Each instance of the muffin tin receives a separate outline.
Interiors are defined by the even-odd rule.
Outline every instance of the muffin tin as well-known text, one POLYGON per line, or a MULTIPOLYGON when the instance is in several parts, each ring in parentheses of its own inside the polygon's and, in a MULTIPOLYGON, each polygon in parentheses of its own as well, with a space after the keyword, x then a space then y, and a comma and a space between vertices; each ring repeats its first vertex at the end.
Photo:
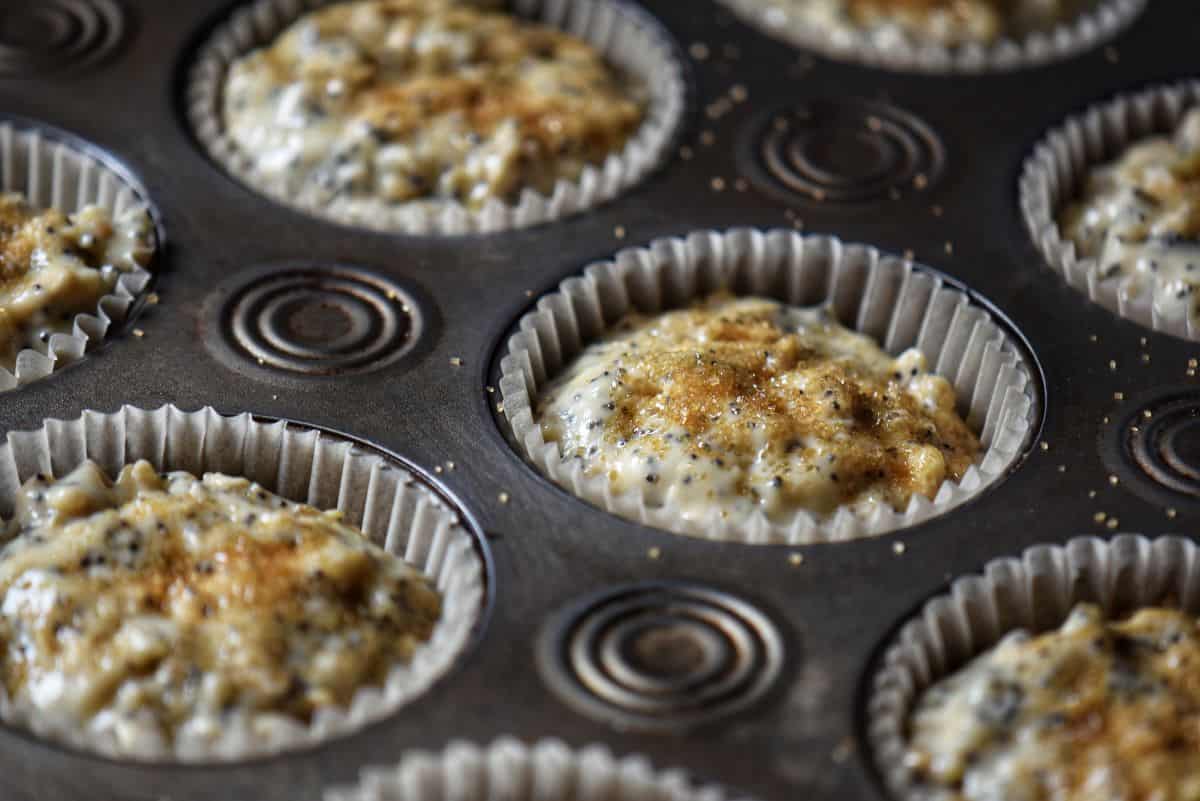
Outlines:
MULTIPOLYGON (((312 800, 356 786, 362 770, 394 768, 416 751, 452 755, 451 743, 562 740, 573 754, 595 744, 720 786, 730 798, 889 799, 868 737, 866 705, 884 649, 920 604, 991 560, 1084 534, 1185 532, 1200 518, 1200 347, 1121 319, 1069 286, 1039 253, 1023 222, 1017 189, 1023 163, 1050 129, 1114 94, 1189 79, 1200 34, 1183 4, 1154 2, 1119 36, 1069 60, 1009 73, 951 77, 923 76, 833 62, 760 35, 718 5, 645 0, 640 6, 675 40, 691 86, 688 117, 666 163, 641 183, 584 215, 526 229, 486 235, 415 237, 357 230, 305 216, 248 191, 206 157, 186 122, 186 76, 200 45, 238 5, 205 1, 165 8, 148 0, 55 0, 37 5, 7 2, 0 70, 4 114, 68 131, 122 167, 144 190, 165 234, 152 288, 160 302, 141 306, 102 346, 50 376, 0 395, 0 428, 9 436, 85 412, 176 406, 289 420, 363 443, 409 467, 458 509, 487 568, 489 602, 471 645, 446 676, 394 715, 307 750, 230 765, 148 765, 97 758, 0 727, 0 788, 5 799, 312 800), (631 523, 583 503, 539 476, 505 439, 493 392, 507 338, 535 300, 592 263, 659 238, 740 227, 798 228, 912 257, 990 303, 1036 366, 1037 412, 1027 454, 987 492, 926 523, 867 540, 798 546, 755 546, 692 539, 631 523)), ((520 775, 506 798, 555 798, 554 788, 520 775)))

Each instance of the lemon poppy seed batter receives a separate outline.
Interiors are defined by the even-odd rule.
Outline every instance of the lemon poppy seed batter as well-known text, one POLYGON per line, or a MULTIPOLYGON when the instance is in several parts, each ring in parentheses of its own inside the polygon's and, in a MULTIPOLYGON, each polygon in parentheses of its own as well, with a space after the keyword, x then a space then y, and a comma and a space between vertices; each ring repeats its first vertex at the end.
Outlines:
POLYGON ((18 353, 27 348, 46 353, 51 335, 72 332, 76 314, 96 313, 100 299, 114 289, 120 275, 147 264, 153 252, 149 218, 142 209, 131 209, 115 219, 102 207, 89 206, 73 214, 33 207, 18 193, 0 194, 0 367, 13 371, 18 353))
POLYGON ((1151 293, 1156 310, 1170 318, 1190 314, 1194 320, 1200 310, 1196 290, 1200 283, 1200 108, 1186 113, 1172 137, 1158 136, 1136 141, 1114 161, 1090 171, 1081 199, 1063 212, 1060 224, 1083 256, 1097 260, 1100 280, 1124 280, 1123 290, 1133 296, 1151 293))
POLYGON ((1184 801, 1200 797, 1200 633, 1194 616, 1166 608, 1146 608, 1122 621, 1106 621, 1098 607, 1084 604, 1077 607, 1061 627, 1034 638, 1019 631, 924 693, 911 716, 908 766, 914 770, 927 797, 947 801, 1184 801))
POLYGON ((331 5, 301 17, 268 47, 241 58, 230 66, 223 92, 223 117, 228 133, 252 163, 253 178, 309 206, 335 203, 344 211, 364 219, 402 203, 460 203, 476 209, 492 198, 513 202, 525 188, 549 194, 560 179, 575 180, 588 164, 598 164, 621 148, 643 119, 641 92, 611 70, 586 42, 551 28, 444 0, 372 0, 331 5))
POLYGON ((231 719, 261 735, 280 722, 304 725, 324 708, 346 706, 359 689, 381 685, 392 668, 408 660, 419 643, 429 638, 440 613, 440 597, 423 575, 340 520, 340 515, 287 501, 242 478, 221 475, 159 474, 145 461, 126 467, 113 484, 89 461, 59 481, 40 476, 24 484, 0 559, 0 679, 17 716, 115 736, 118 750, 146 755, 170 754, 179 739, 203 741, 222 734, 231 719))
POLYGON ((781 23, 816 28, 837 35, 866 34, 874 44, 882 46, 904 40, 954 47, 971 43, 988 44, 1005 37, 1019 38, 1035 31, 1044 31, 1075 16, 1091 4, 1085 0, 760 0, 768 19, 778 18, 781 23))
POLYGON ((881 502, 901 511, 915 494, 931 498, 944 481, 960 479, 979 454, 979 441, 956 413, 954 391, 945 379, 926 372, 923 355, 914 348, 893 359, 868 338, 839 326, 823 310, 788 307, 774 301, 716 294, 687 309, 650 317, 629 314, 602 340, 585 349, 539 397, 536 416, 545 440, 558 444, 563 460, 579 460, 588 476, 604 476, 615 494, 639 487, 650 503, 672 503, 688 519, 705 520, 713 513, 737 523, 759 512, 776 521, 786 521, 802 510, 823 516, 847 504, 866 510, 881 502))

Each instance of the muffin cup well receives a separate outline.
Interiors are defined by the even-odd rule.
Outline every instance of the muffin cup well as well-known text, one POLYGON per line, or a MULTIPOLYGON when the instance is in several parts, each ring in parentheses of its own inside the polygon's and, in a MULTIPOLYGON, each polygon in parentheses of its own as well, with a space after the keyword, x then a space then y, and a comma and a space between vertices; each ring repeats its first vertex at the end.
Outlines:
POLYGON ((935 275, 864 245, 845 245, 833 237, 806 236, 787 230, 734 229, 727 232, 704 231, 618 252, 613 261, 594 264, 537 302, 536 309, 522 317, 502 359, 500 386, 504 417, 516 444, 538 471, 583 500, 623 517, 681 534, 751 544, 797 544, 854 539, 907 527, 955 507, 1003 476, 1023 454, 1031 434, 1038 400, 1033 379, 1035 372, 1018 345, 983 307, 935 275), (799 511, 789 522, 771 521, 759 512, 744 525, 722 520, 715 508, 707 520, 686 520, 668 496, 661 505, 650 504, 643 489, 614 494, 605 476, 587 477, 577 460, 563 461, 557 443, 546 443, 533 417, 539 390, 588 344, 630 310, 653 313, 681 305, 719 289, 770 297, 791 305, 829 305, 842 323, 877 340, 892 355, 914 346, 924 352, 932 371, 948 379, 957 393, 959 414, 979 434, 986 453, 958 482, 944 482, 932 501, 916 494, 902 513, 880 503, 864 514, 845 506, 826 518, 799 511))
POLYGON ((1147 606, 1168 603, 1193 613, 1200 612, 1200 549, 1189 540, 1177 537, 1148 538, 1138 535, 1120 535, 1108 541, 1090 537, 1073 538, 1064 546, 1039 545, 1026 550, 1020 558, 1005 558, 987 562, 981 574, 957 579, 946 594, 932 599, 890 639, 870 687, 866 709, 867 732, 878 772, 895 796, 906 801, 926 798, 906 763, 908 718, 922 692, 1001 640, 1005 634, 1018 629, 1040 632, 1060 626, 1076 603, 1097 603, 1110 618, 1147 606))
POLYGON ((329 789, 324 801, 509 801, 667 801, 726 801, 735 797, 716 786, 697 786, 684 772, 677 770, 656 771, 644 757, 632 756, 617 759, 603 746, 589 746, 576 751, 558 740, 543 740, 527 745, 511 737, 501 737, 485 748, 466 742, 451 742, 440 754, 421 751, 406 753, 396 767, 366 769, 357 787, 329 789))
POLYGON ((1200 82, 1193 81, 1122 96, 1071 118, 1051 131, 1037 146, 1024 165, 1020 182, 1020 204, 1025 223, 1038 249, 1052 268, 1061 273, 1069 285, 1087 294, 1090 299, 1122 317, 1159 331, 1192 340, 1200 340, 1200 323, 1189 313, 1166 314, 1155 305, 1153 291, 1130 292, 1131 275, 1103 281, 1099 261, 1079 255, 1074 242, 1059 228, 1058 215, 1082 191, 1090 169, 1118 157, 1129 146, 1149 136, 1170 133, 1187 111, 1200 103, 1200 82))
MULTIPOLYGON (((125 178, 83 150, 33 126, 9 121, 0 121, 0 191, 22 193, 33 207, 55 209, 69 214, 89 205, 99 205, 115 217, 134 208, 146 208, 144 198, 125 178)), ((0 366, 0 392, 47 376, 57 368, 75 362, 84 356, 87 350, 102 341, 110 328, 124 320, 134 302, 150 283, 151 275, 146 269, 137 268, 120 275, 112 291, 100 298, 95 312, 75 315, 71 333, 55 333, 49 338, 46 354, 29 347, 18 352, 13 372, 0 366)))
POLYGON ((149 752, 134 732, 81 731, 18 708, 0 689, 0 720, 27 727, 40 736, 111 757, 186 762, 236 760, 316 744, 389 715, 427 689, 448 670, 471 641, 485 602, 485 567, 474 540, 450 505, 398 464, 347 440, 285 421, 265 422, 247 413, 226 417, 208 407, 191 413, 170 405, 149 411, 127 406, 115 413, 87 412, 75 420, 48 420, 40 430, 9 433, 0 447, 0 517, 12 516, 14 498, 23 482, 40 472, 62 477, 85 459, 92 459, 114 478, 123 466, 144 458, 161 471, 183 470, 198 476, 212 471, 245 477, 286 498, 345 513, 345 522, 360 527, 374 542, 418 568, 430 578, 442 597, 442 612, 429 641, 418 646, 410 662, 392 669, 383 687, 359 689, 347 709, 322 709, 308 726, 282 717, 254 722, 242 716, 232 719, 208 737, 177 742, 172 753, 149 752))
POLYGON ((1066 59, 1109 40, 1133 21, 1146 6, 1148 0, 1101 0, 1096 7, 1048 31, 1033 33, 1018 39, 1005 37, 991 43, 970 43, 955 47, 898 37, 882 42, 873 41, 869 35, 855 31, 832 31, 821 27, 807 26, 800 20, 790 19, 783 9, 761 0, 718 0, 742 19, 767 34, 834 59, 851 61, 901 71, 943 74, 1011 71, 1066 59))
POLYGON ((359 215, 335 204, 306 204, 292 196, 286 187, 255 174, 251 161, 225 132, 221 112, 224 76, 232 62, 271 41, 300 16, 335 0, 256 0, 238 10, 215 30, 201 50, 189 75, 187 91, 188 116, 201 145, 226 171, 253 189, 285 205, 344 224, 413 235, 449 235, 492 232, 520 228, 557 220, 606 202, 634 185, 664 161, 679 127, 686 107, 687 84, 676 46, 647 14, 618 0, 512 0, 507 4, 515 15, 560 29, 587 41, 616 68, 639 80, 649 94, 645 116, 640 126, 619 151, 609 155, 602 165, 588 165, 576 181, 559 180, 548 196, 526 188, 515 205, 493 198, 477 211, 452 201, 399 203, 386 214, 359 215))

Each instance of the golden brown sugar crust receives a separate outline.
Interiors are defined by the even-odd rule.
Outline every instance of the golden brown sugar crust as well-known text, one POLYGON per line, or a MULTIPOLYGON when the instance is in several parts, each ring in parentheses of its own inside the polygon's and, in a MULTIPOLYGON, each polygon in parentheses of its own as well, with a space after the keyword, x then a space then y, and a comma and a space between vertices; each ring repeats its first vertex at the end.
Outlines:
POLYGON ((391 203, 454 190, 458 200, 479 206, 474 178, 442 179, 451 159, 464 157, 456 147, 425 143, 425 133, 446 122, 457 137, 472 136, 484 143, 504 125, 515 125, 518 151, 514 162, 489 179, 489 195, 512 199, 525 187, 548 193, 559 178, 575 179, 585 163, 598 164, 620 149, 642 120, 643 106, 588 44, 563 32, 506 15, 448 3, 411 0, 375 0, 337 4, 308 14, 269 47, 244 59, 234 71, 270 70, 276 85, 303 82, 327 107, 321 118, 336 114, 345 126, 366 122, 381 142, 406 143, 417 153, 411 176, 376 187, 391 203), (311 24, 323 39, 347 37, 354 42, 356 55, 348 59, 316 59, 305 56, 300 39, 311 24), (420 38, 436 35, 469 41, 468 52, 448 55, 444 47, 415 45, 420 38), (368 12, 382 21, 365 30, 355 19, 368 12), (391 31, 384 42, 374 40, 380 24, 391 31), (331 81, 341 82, 334 96, 325 91, 331 81))
POLYGON ((112 235, 112 226, 106 216, 86 231, 69 220, 61 211, 54 209, 34 209, 19 193, 0 194, 0 290, 26 277, 33 267, 33 256, 38 251, 55 255, 65 250, 94 262, 96 244, 112 235), (92 247, 84 247, 79 239, 85 234, 91 234, 92 247))
POLYGON ((1195 616, 1170 608, 1146 608, 1121 621, 1105 620, 1098 607, 1083 604, 1064 627, 1021 642, 1002 643, 992 658, 987 691, 973 694, 976 732, 959 739, 961 751, 940 764, 941 754, 920 740, 908 759, 920 772, 951 789, 951 800, 980 798, 962 778, 974 768, 1000 763, 1006 751, 1012 755, 993 774, 978 777, 974 787, 1033 801, 1079 801, 1099 799, 1137 799, 1141 801, 1185 801, 1200 792, 1200 634, 1195 616))
POLYGON ((696 312, 687 315, 695 333, 666 351, 649 351, 634 357, 628 369, 637 379, 629 382, 630 398, 619 405, 608 430, 610 438, 630 440, 636 431, 653 427, 647 416, 661 414, 701 440, 734 454, 753 455, 762 425, 770 449, 782 453, 793 443, 813 438, 841 444, 836 450, 839 504, 877 487, 894 507, 903 508, 913 493, 931 496, 944 479, 959 480, 978 454, 979 441, 952 409, 927 411, 891 376, 845 359, 831 360, 821 344, 778 328, 769 307, 727 315, 696 312), (939 453, 945 469, 931 472, 925 464, 936 457, 929 446, 939 453), (782 378, 804 377, 802 390, 796 381, 782 378))
POLYGON ((142 210, 128 210, 116 222, 105 209, 92 205, 69 215, 59 210, 34 208, 20 193, 4 193, 0 195, 0 366, 11 371, 18 353, 24 348, 35 348, 44 353, 51 334, 71 332, 75 315, 96 312, 101 297, 114 289, 119 274, 148 264, 152 250, 149 222, 142 210))
POLYGON ((157 474, 145 461, 125 469, 113 487, 90 465, 59 483, 35 479, 24 488, 25 513, 14 523, 15 538, 0 553, 0 674, 10 697, 43 699, 57 680, 79 690, 60 699, 80 718, 110 710, 153 718, 166 737, 199 711, 269 711, 307 722, 321 707, 346 705, 358 689, 380 685, 391 668, 408 660, 417 643, 429 638, 441 607, 438 595, 422 576, 330 513, 285 501, 242 479, 157 474))
POLYGON ((588 475, 606 475, 615 492, 638 486, 646 493, 666 493, 699 517, 709 508, 740 518, 756 510, 775 520, 788 520, 800 510, 823 514, 858 501, 884 502, 901 511, 915 494, 932 497, 944 481, 960 480, 981 453, 978 439, 955 410, 954 391, 943 378, 925 372, 923 357, 915 350, 893 359, 868 338, 843 328, 818 309, 799 309, 763 299, 736 298, 720 292, 686 309, 649 317, 633 314, 620 321, 606 338, 588 347, 539 397, 537 416, 545 441, 558 443, 564 459, 579 459, 588 475))

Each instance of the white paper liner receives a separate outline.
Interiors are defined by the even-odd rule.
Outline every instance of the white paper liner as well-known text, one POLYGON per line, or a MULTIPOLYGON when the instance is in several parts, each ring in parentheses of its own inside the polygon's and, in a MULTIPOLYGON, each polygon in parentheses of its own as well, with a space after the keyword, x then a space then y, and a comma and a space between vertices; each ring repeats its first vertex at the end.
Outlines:
POLYGON ((1069 285, 1087 294, 1090 299, 1121 316, 1157 331, 1192 340, 1200 340, 1200 322, 1185 310, 1169 315, 1156 307, 1151 287, 1137 293, 1129 291, 1131 275, 1101 281, 1098 260, 1079 256, 1074 242, 1059 227, 1057 216, 1071 201, 1077 200, 1092 167, 1115 159, 1130 145, 1149 136, 1171 133, 1188 110, 1200 103, 1200 81, 1191 81, 1169 86, 1152 88, 1138 93, 1123 95, 1068 119, 1064 124, 1050 131, 1025 162, 1020 181, 1020 204, 1025 223, 1038 249, 1053 269, 1061 273, 1069 285))
POLYGON ((680 534, 752 544, 798 544, 855 539, 911 526, 955 507, 1003 476, 1025 451, 1038 401, 1031 371, 1020 349, 984 309, 935 275, 865 245, 847 245, 829 236, 803 236, 791 230, 704 231, 652 242, 648 247, 622 250, 611 262, 598 262, 560 285, 559 290, 538 300, 535 311, 523 315, 502 359, 500 385, 504 417, 521 451, 540 472, 580 498, 620 516, 680 534), (770 520, 760 512, 743 525, 722 519, 716 506, 707 520, 686 520, 669 497, 662 506, 650 505, 642 488, 615 494, 605 476, 586 477, 579 459, 563 461, 558 443, 546 443, 533 415, 539 390, 591 341, 630 310, 652 313, 679 306, 724 287, 738 294, 764 295, 795 306, 830 304, 843 324, 872 337, 893 355, 915 345, 923 352, 932 371, 948 379, 957 393, 959 412, 986 448, 982 458, 958 482, 944 481, 932 501, 916 494, 902 513, 881 502, 864 515, 845 507, 824 518, 802 511, 786 524, 770 520))
POLYGON ((327 790, 323 801, 730 801, 736 796, 714 785, 700 786, 681 770, 656 771, 644 756, 615 757, 607 748, 595 744, 576 750, 558 740, 544 739, 528 745, 512 737, 503 737, 484 747, 461 741, 452 742, 440 753, 417 751, 406 753, 395 767, 366 769, 356 786, 327 790))
POLYGON ((0 517, 11 517, 15 495, 23 482, 40 471, 62 477, 85 459, 93 459, 114 477, 123 466, 144 458, 161 471, 183 470, 198 476, 209 470, 249 478, 281 496, 323 509, 338 509, 375 542, 426 573, 442 596, 443 609, 429 641, 418 646, 410 662, 392 669, 383 687, 360 689, 347 709, 322 709, 309 726, 284 718, 253 726, 245 718, 235 718, 209 738, 177 741, 174 753, 167 756, 142 750, 138 743, 122 748, 112 732, 80 731, 64 722, 20 714, 0 688, 0 719, 32 729, 37 735, 110 756, 137 759, 169 759, 186 762, 235 760, 312 745, 384 717, 422 693, 447 671, 471 640, 485 600, 485 568, 471 535, 464 529, 455 510, 398 464, 336 436, 282 421, 264 422, 247 413, 225 417, 210 408, 188 413, 169 404, 150 411, 127 406, 112 414, 88 411, 74 421, 48 420, 42 429, 9 433, 0 448, 0 517))
MULTIPOLYGON (((0 191, 22 193, 35 208, 55 208, 69 215, 89 205, 103 206, 114 218, 133 208, 146 208, 145 199, 126 180, 97 159, 37 128, 0 120, 0 191)), ((45 354, 31 348, 22 349, 17 355, 14 372, 0 366, 0 391, 9 390, 46 376, 59 367, 75 362, 103 339, 110 328, 124 320, 135 299, 149 285, 151 273, 138 268, 120 275, 112 291, 100 298, 95 313, 75 315, 71 333, 51 334, 45 354)))
POLYGON ((867 731, 877 769, 892 794, 906 801, 928 797, 904 763, 909 715, 923 691, 1001 640, 1006 633, 1023 628, 1037 633, 1062 625, 1075 603, 1097 603, 1110 618, 1144 607, 1169 603, 1192 613, 1200 612, 1200 549, 1189 540, 1172 536, 1153 539, 1125 534, 1107 541, 1091 537, 1074 538, 1062 546, 1039 545, 1028 549, 1020 556, 989 561, 981 573, 955 580, 948 594, 932 599, 891 640, 872 683, 867 701, 867 731))
POLYGON ((903 71, 944 74, 1012 71, 1066 59, 1111 39, 1134 20, 1146 6, 1148 0, 1103 0, 1097 6, 1045 32, 1036 32, 1019 39, 1005 37, 990 43, 969 43, 954 47, 897 36, 884 42, 875 41, 865 32, 831 29, 788 18, 787 13, 767 0, 718 0, 745 21, 769 35, 832 58, 903 71))
POLYGON ((611 155, 600 165, 588 165, 576 181, 560 180, 548 196, 526 188, 515 205, 493 198, 477 211, 454 202, 440 202, 436 209, 417 201, 399 205, 386 215, 361 216, 336 204, 306 205, 291 196, 287 188, 255 173, 252 161, 224 131, 221 109, 224 76, 230 64, 251 50, 268 43, 304 13, 338 0, 257 0, 241 8, 216 29, 200 51, 190 73, 187 94, 188 117, 203 147, 223 168, 251 188, 283 204, 348 225, 419 235, 453 235, 517 229, 560 219, 606 202, 634 185, 664 161, 686 108, 687 83, 675 46, 647 14, 616 0, 509 0, 509 10, 517 16, 559 28, 588 42, 619 70, 640 80, 649 95, 644 120, 620 151, 611 155))

